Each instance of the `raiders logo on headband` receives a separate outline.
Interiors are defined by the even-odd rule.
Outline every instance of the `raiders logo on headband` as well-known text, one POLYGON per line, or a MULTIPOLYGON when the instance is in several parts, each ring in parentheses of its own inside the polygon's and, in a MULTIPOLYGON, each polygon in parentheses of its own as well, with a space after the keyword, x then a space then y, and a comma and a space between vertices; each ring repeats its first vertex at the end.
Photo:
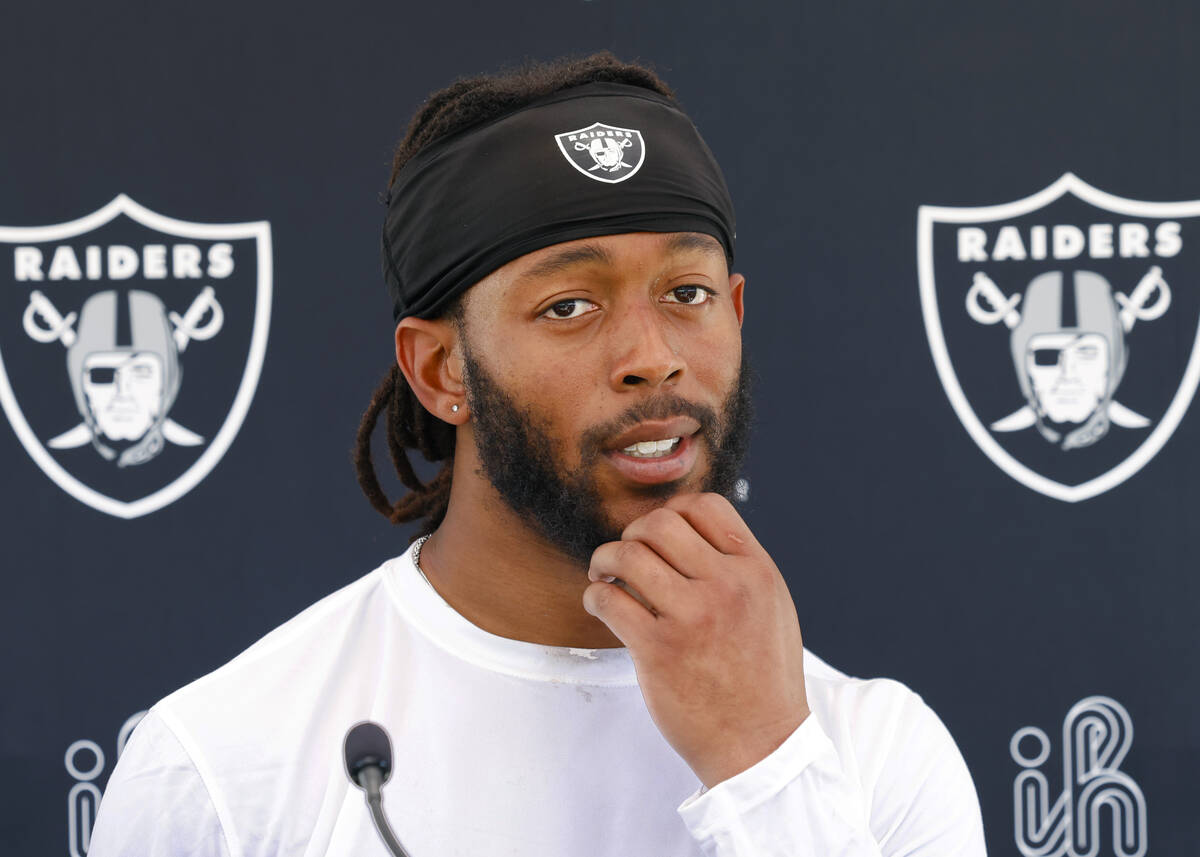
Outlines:
POLYGON ((1051 186, 1021 201, 980 207, 920 207, 918 245, 920 298, 934 362, 951 404, 970 435, 994 463, 1019 482, 1050 497, 1074 503, 1112 489, 1134 475, 1161 450, 1189 408, 1200 378, 1200 255, 1189 251, 1200 216, 1200 201, 1157 203, 1125 199, 1100 191, 1068 173, 1051 186))
POLYGON ((115 517, 132 518, 157 510, 184 495, 211 471, 231 444, 247 412, 258 381, 267 339, 271 297, 270 227, 268 223, 208 224, 186 222, 155 214, 122 194, 98 211, 72 222, 40 227, 0 227, 0 252, 10 260, 0 267, 0 402, 27 452, 50 479, 78 500, 115 517))
POLYGON ((645 145, 640 131, 611 126, 601 123, 596 123, 574 131, 557 134, 555 138, 561 151, 571 165, 588 177, 605 183, 618 183, 634 175, 643 164, 645 156, 645 145))

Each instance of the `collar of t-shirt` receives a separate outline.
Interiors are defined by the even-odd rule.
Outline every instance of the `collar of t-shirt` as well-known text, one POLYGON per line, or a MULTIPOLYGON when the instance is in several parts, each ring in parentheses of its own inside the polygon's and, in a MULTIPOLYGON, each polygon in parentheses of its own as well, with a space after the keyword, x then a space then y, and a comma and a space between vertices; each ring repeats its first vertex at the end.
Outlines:
POLYGON ((533 680, 596 686, 637 686, 636 674, 630 653, 626 647, 594 649, 548 646, 502 637, 483 630, 466 619, 445 601, 419 571, 413 561, 413 547, 403 555, 390 562, 385 569, 385 581, 397 608, 408 622, 436 645, 455 656, 489 670, 533 680))

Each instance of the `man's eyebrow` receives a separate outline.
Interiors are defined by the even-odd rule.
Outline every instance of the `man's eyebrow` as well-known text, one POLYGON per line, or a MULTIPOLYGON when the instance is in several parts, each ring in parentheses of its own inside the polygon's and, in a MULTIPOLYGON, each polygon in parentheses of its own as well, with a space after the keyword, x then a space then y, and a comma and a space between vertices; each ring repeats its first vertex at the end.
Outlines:
POLYGON ((522 279, 531 278, 540 278, 555 274, 561 273, 576 265, 587 263, 597 263, 612 266, 614 261, 611 256, 603 247, 592 244, 585 244, 563 249, 553 253, 536 264, 522 275, 522 279))
POLYGON ((724 259, 726 254, 721 244, 714 237, 700 233, 688 232, 673 235, 667 243, 667 251, 671 253, 690 250, 697 250, 712 255, 718 256, 724 259))

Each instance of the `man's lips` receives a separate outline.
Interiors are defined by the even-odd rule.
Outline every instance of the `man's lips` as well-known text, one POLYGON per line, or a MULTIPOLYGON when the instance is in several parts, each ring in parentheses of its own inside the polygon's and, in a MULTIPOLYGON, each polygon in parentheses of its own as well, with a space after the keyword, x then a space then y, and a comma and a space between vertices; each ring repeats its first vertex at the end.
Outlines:
POLYGON ((700 449, 695 437, 701 426, 695 419, 684 417, 668 420, 643 422, 618 436, 609 444, 604 456, 622 476, 630 481, 641 484, 655 484, 675 481, 682 478, 692 471, 700 449), (664 441, 679 437, 673 448, 663 454, 652 457, 631 454, 625 450, 640 443, 644 444, 653 441, 664 441))
POLYGON ((649 420, 641 422, 617 436, 605 444, 606 451, 619 451, 641 442, 669 439, 674 437, 687 438, 699 431, 700 423, 692 417, 682 416, 664 420, 649 420))

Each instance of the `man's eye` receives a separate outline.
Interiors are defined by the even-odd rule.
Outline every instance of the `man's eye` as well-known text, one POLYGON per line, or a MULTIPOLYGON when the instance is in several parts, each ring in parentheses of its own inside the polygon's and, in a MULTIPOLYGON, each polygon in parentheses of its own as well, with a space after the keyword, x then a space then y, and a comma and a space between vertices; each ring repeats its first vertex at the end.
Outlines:
POLYGON ((712 293, 708 290, 698 286, 689 285, 672 288, 664 298, 669 302, 693 305, 703 304, 708 301, 712 293))
POLYGON ((594 305, 589 301, 578 298, 560 301, 550 306, 543 314, 551 318, 564 319, 576 318, 584 314, 594 305))

